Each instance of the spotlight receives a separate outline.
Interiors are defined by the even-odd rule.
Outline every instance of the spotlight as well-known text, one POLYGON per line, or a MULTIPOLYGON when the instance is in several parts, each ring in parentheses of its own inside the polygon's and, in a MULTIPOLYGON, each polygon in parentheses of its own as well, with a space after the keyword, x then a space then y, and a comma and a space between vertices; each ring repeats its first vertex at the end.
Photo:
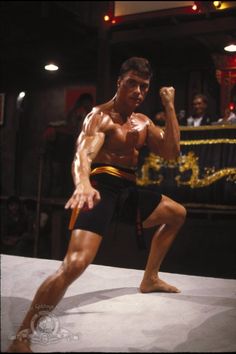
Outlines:
POLYGON ((195 2, 192 7, 192 10, 195 11, 198 9, 197 4, 195 2))

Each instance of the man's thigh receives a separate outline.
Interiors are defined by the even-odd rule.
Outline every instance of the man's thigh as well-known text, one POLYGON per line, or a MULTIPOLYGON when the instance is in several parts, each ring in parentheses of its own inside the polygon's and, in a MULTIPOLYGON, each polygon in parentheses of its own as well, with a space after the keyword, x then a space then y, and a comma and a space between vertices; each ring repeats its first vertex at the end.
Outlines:
POLYGON ((143 222, 150 216, 162 201, 162 194, 161 194, 155 190, 147 188, 142 188, 137 192, 139 193, 138 200, 138 206, 140 210, 140 215, 143 222))
POLYGON ((92 233, 97 234, 103 237, 107 231, 109 227, 114 213, 116 208, 117 196, 113 193, 105 189, 101 189, 103 190, 99 190, 101 196, 101 200, 91 209, 82 210, 80 211, 74 226, 75 229, 82 230, 90 231, 92 233))
POLYGON ((182 212, 181 208, 183 208, 181 205, 170 198, 164 195, 162 195, 162 197, 159 203, 153 210, 149 215, 143 222, 143 227, 146 228, 156 226, 156 225, 167 224, 171 223, 171 219, 175 217, 178 213, 182 212))

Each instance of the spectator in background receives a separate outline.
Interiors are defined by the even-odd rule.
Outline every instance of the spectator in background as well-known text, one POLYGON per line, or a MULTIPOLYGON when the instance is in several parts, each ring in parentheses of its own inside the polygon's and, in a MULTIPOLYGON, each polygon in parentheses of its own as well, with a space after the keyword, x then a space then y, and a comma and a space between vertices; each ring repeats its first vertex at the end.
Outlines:
POLYGON ((165 126, 166 116, 164 111, 161 111, 157 113, 156 114, 154 118, 154 124, 160 126, 165 126))
POLYGON ((20 199, 16 196, 12 196, 7 199, 6 209, 3 215, 2 222, 2 234, 1 232, 2 240, 2 253, 10 254, 15 255, 17 254, 17 246, 24 234, 27 229, 27 221, 23 212, 21 203, 20 199))
MULTIPOLYGON (((163 111, 159 111, 161 112, 156 113, 153 120, 154 124, 160 126, 165 126, 166 116, 165 112, 163 111)), ((180 125, 185 125, 185 110, 180 110, 178 114, 177 113, 177 118, 180 125)))
POLYGON ((80 133, 83 121, 86 116, 91 110, 93 106, 93 99, 92 95, 88 93, 83 93, 85 94, 81 94, 68 114, 66 120, 64 120, 49 122, 48 126, 43 134, 43 138, 51 142, 55 141, 57 133, 60 133, 73 135, 77 138, 78 134, 80 133))
POLYGON ((67 119, 68 125, 73 128, 76 139, 81 130, 84 119, 88 113, 92 110, 93 104, 93 98, 91 94, 87 93, 82 93, 76 101, 75 105, 72 108, 68 114, 67 119))
POLYGON ((224 111, 224 116, 221 118, 216 122, 213 123, 215 124, 236 124, 236 116, 234 112, 228 107, 226 107, 224 111))
POLYGON ((196 94, 193 99, 192 104, 192 114, 191 116, 187 118, 186 123, 187 126, 193 126, 195 127, 200 126, 207 125, 211 124, 211 120, 207 113, 208 105, 208 100, 206 96, 202 94, 196 94))
POLYGON ((22 206, 23 204, 23 209, 25 221, 25 228, 21 238, 17 244, 16 247, 16 254, 22 256, 33 256, 34 241, 36 226, 36 203, 34 200, 28 199, 24 201, 23 200, 22 206))
POLYGON ((70 172, 71 160, 74 153, 75 142, 80 132, 85 116, 91 111, 93 104, 93 99, 92 95, 88 93, 85 93, 80 95, 75 104, 72 108, 67 117, 66 120, 50 122, 43 134, 43 145, 47 156, 48 176, 48 180, 45 184, 46 194, 55 197, 63 197, 69 194, 73 188, 73 183, 70 172))
MULTIPOLYGON (((37 228, 37 202, 32 199, 26 199, 23 203, 24 213, 26 222, 26 226, 21 238, 16 246, 16 251, 17 255, 24 256, 28 257, 33 256, 34 250, 34 245, 37 228)), ((38 243, 39 248, 38 252, 40 257, 43 257, 44 253, 50 258, 50 239, 48 231, 49 231, 49 214, 42 208, 40 212, 39 225, 39 245, 38 243)))
POLYGON ((184 123, 186 119, 186 111, 182 109, 181 109, 177 115, 177 120, 178 118, 179 125, 185 125, 185 123, 184 123))

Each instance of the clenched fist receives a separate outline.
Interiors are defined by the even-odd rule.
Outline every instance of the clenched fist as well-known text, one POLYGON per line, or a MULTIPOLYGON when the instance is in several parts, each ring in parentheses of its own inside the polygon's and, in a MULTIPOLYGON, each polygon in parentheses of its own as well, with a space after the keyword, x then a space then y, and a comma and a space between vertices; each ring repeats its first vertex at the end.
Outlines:
POLYGON ((160 90, 160 95, 163 106, 165 106, 169 104, 174 104, 175 89, 172 87, 162 87, 160 90))

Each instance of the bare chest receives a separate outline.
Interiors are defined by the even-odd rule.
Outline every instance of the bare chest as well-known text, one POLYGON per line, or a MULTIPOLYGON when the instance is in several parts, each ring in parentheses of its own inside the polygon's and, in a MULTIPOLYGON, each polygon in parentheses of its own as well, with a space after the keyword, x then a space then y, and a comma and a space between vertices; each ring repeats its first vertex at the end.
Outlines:
POLYGON ((120 151, 128 150, 137 149, 137 150, 141 148, 145 142, 146 136, 146 126, 144 123, 134 119, 132 119, 122 124, 116 123, 111 121, 106 132, 105 146, 103 147, 108 147, 113 150, 120 151))

